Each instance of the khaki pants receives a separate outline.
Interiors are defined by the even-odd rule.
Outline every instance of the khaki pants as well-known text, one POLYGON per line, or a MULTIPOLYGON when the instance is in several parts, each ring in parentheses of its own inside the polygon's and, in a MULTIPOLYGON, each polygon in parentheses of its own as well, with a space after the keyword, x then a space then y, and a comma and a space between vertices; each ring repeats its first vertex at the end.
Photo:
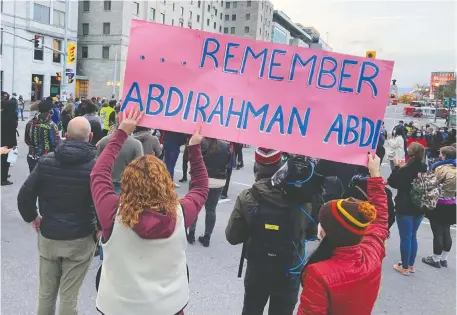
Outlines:
POLYGON ((39 294, 38 315, 55 315, 57 295, 59 291, 60 300, 59 311, 59 315, 74 315, 78 314, 77 307, 77 303, 79 291, 91 263, 95 250, 95 243, 92 235, 84 238, 68 241, 51 240, 46 238, 39 234, 38 239, 39 263, 39 294))

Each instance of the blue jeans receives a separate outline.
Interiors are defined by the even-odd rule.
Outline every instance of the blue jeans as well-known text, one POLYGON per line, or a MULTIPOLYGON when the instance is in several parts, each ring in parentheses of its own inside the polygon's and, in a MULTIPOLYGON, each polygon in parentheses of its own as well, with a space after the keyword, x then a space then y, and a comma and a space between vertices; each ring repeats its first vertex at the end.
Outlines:
POLYGON ((400 240, 400 247, 402 266, 405 270, 410 266, 414 266, 417 253, 418 246, 417 237, 417 232, 424 217, 422 216, 397 215, 397 225, 399 230, 400 240))
POLYGON ((175 167, 180 151, 180 146, 173 143, 164 142, 163 145, 164 157, 163 157, 165 165, 166 165, 167 169, 169 172, 172 179, 173 181, 174 175, 174 171, 175 167))

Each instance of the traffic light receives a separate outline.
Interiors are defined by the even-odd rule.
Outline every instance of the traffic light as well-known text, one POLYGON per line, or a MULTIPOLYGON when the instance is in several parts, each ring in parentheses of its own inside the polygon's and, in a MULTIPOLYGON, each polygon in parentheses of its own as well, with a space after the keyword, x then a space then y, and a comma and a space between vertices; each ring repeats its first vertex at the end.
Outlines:
POLYGON ((67 50, 68 55, 67 59, 67 63, 70 64, 75 64, 76 54, 76 47, 75 43, 68 43, 67 50))
POLYGON ((56 79, 57 81, 61 81, 61 72, 56 72, 56 79))
POLYGON ((40 37, 39 35, 35 35, 34 40, 34 46, 35 48, 39 48, 40 44, 40 37))
POLYGON ((375 59, 376 57, 376 51, 367 51, 366 54, 366 58, 368 58, 375 59))

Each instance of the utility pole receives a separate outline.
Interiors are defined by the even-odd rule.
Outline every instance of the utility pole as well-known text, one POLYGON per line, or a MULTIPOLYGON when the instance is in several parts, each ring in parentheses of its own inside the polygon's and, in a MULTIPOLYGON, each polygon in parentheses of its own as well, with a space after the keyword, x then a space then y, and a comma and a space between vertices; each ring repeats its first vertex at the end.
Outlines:
POLYGON ((60 101, 66 101, 67 97, 67 95, 64 96, 64 91, 66 90, 67 82, 66 70, 67 66, 68 50, 68 27, 69 15, 70 11, 69 8, 70 2, 71 1, 67 0, 65 2, 65 11, 64 42, 62 51, 64 52, 63 55, 63 64, 61 76, 60 101))
POLYGON ((13 16, 14 14, 13 21, 14 21, 13 24, 13 52, 12 71, 12 91, 10 92, 14 93, 16 92, 15 89, 15 60, 16 52, 15 54, 16 42, 16 5, 17 1, 14 1, 14 7, 13 16))

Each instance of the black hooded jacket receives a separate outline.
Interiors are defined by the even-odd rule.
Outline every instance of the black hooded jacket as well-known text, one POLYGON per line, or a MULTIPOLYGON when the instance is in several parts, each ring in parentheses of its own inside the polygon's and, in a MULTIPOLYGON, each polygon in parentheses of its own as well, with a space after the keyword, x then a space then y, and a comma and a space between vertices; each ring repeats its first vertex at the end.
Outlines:
POLYGON ((67 140, 58 145, 55 151, 42 157, 19 191, 18 198, 18 208, 25 222, 32 222, 37 216, 36 201, 38 197, 40 213, 42 217, 40 228, 42 235, 47 238, 57 240, 73 240, 89 236, 95 231, 97 220, 90 189, 90 173, 95 163, 96 157, 96 147, 90 143, 86 142, 67 140))

